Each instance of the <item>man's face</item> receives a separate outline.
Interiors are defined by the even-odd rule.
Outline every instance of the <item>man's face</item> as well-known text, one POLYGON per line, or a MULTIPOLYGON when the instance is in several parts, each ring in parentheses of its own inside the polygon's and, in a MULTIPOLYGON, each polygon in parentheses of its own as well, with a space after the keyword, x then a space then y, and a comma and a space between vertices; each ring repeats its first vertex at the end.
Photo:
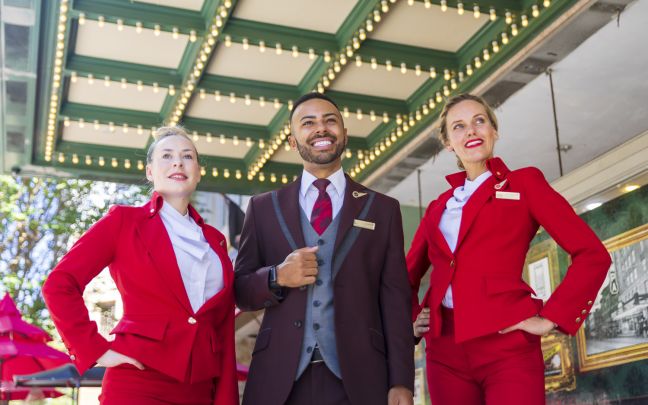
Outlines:
POLYGON ((291 121, 291 134, 289 141, 292 148, 298 151, 305 163, 327 166, 335 162, 339 162, 346 146, 347 140, 347 132, 340 113, 334 105, 323 99, 311 99, 297 106, 291 121))

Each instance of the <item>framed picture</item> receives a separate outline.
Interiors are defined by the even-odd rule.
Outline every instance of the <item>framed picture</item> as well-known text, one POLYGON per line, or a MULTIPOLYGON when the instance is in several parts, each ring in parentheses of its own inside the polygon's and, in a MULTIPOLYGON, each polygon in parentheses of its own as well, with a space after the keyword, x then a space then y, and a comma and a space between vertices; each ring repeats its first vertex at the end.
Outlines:
POLYGON ((539 298, 546 301, 556 287, 559 277, 557 246, 556 242, 552 240, 548 240, 535 244, 530 248, 526 258, 525 267, 523 277, 535 292, 535 298, 539 298))
POLYGON ((553 333, 542 338, 542 349, 545 366, 545 391, 552 392, 564 390, 572 390, 576 388, 576 383, 571 344, 569 336, 557 333, 553 333))
POLYGON ((610 239, 604 242, 612 258, 612 266, 592 308, 591 313, 577 335, 577 342, 579 358, 579 367, 582 372, 635 361, 648 358, 648 223, 610 239))

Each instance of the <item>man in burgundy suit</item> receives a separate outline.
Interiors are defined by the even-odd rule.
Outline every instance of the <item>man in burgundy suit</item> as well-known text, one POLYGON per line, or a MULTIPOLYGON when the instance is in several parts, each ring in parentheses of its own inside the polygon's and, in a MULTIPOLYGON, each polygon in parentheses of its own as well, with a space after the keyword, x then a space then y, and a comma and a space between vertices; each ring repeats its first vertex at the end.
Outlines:
POLYGON ((361 186, 343 173, 341 160, 347 141, 347 133, 338 106, 327 97, 318 93, 310 93, 297 100, 291 113, 290 145, 300 153, 304 167, 303 174, 294 182, 281 189, 253 197, 249 204, 242 232, 240 251, 236 261, 235 288, 237 304, 243 310, 265 309, 264 319, 258 334, 243 401, 243 405, 324 405, 341 404, 364 405, 411 405, 414 375, 410 298, 411 294, 405 265, 401 216, 398 201, 361 186))

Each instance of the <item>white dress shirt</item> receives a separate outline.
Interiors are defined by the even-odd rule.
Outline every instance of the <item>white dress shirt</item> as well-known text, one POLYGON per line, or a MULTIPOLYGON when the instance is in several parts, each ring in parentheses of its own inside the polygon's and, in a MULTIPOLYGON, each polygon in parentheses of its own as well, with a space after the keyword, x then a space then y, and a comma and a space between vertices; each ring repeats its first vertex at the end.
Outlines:
MULTIPOLYGON (((443 213, 439 224, 439 228, 443 235, 451 251, 454 253, 458 239, 462 216, 462 210, 464 206, 468 201, 471 196, 479 187, 482 183, 492 175, 489 170, 482 174, 472 181, 466 179, 464 185, 455 189, 453 195, 446 203, 446 208, 443 213)), ((442 301, 442 305, 448 308, 453 308, 453 303, 452 288, 451 284, 446 291, 446 293, 442 301)))
POLYGON ((223 288, 223 268, 219 257, 213 250, 206 240, 200 227, 188 213, 183 215, 169 204, 163 203, 162 208, 159 212, 172 244, 185 289, 194 312, 198 311, 201 306, 223 288))
MULTIPOLYGON (((301 183, 299 197, 299 202, 301 207, 310 222, 313 207, 319 194, 318 189, 312 184, 318 178, 304 169, 301 179, 301 183)), ((332 203, 332 220, 338 214, 342 206, 344 198, 346 183, 346 179, 342 167, 340 169, 326 178, 331 182, 327 187, 326 192, 330 196, 332 203)))

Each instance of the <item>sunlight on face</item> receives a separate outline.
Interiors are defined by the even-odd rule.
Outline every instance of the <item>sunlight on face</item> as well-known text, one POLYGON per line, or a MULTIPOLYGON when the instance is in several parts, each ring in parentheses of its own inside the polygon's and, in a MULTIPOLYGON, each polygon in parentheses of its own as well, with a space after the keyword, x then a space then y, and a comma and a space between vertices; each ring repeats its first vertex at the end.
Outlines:
POLYGON ((154 190, 165 198, 187 198, 194 192, 201 177, 200 172, 200 168, 195 147, 191 141, 183 136, 177 135, 164 138, 157 144, 153 153, 152 160, 146 167, 146 171, 147 179, 153 183, 154 190))

